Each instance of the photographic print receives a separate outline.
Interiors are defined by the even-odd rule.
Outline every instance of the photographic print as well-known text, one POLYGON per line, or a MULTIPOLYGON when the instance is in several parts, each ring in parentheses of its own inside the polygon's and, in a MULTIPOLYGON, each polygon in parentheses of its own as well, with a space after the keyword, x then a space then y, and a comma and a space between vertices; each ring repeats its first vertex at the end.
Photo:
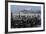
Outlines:
POLYGON ((8 32, 12 32, 25 31, 34 31, 43 30, 44 28, 43 29, 44 25, 43 27, 44 23, 44 16, 43 18, 44 9, 43 11, 44 5, 43 4, 39 4, 35 3, 37 4, 33 3, 23 3, 25 2, 21 3, 14 2, 12 3, 13 2, 8 2, 8 32))
POLYGON ((25 28, 36 27, 40 27, 41 25, 41 6, 30 6, 18 5, 11 5, 11 28, 25 28))

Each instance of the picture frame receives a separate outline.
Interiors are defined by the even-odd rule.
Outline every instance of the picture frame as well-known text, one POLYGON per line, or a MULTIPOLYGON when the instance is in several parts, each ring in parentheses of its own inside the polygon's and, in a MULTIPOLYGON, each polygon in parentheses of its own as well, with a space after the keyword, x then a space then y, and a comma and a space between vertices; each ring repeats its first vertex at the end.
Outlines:
MULTIPOLYGON (((5 33, 39 32, 39 31, 45 31, 45 3, 44 2, 27 2, 26 1, 24 2, 24 1, 5 1, 5 33), (42 29, 39 28, 39 29, 36 27, 36 29, 35 28, 27 28, 25 29, 25 28, 15 28, 14 27, 12 29, 9 24, 11 23, 9 21, 11 21, 10 18, 9 18, 11 14, 10 15, 11 11, 9 11, 9 9, 12 10, 10 9, 11 7, 9 6, 14 5, 17 7, 19 6, 20 7, 19 5, 21 5, 21 7, 26 6, 28 7, 28 6, 36 6, 36 5, 41 7, 42 16, 41 19, 43 20, 41 22, 42 25, 41 25, 42 29), (17 4, 18 6, 16 6, 17 4), (24 5, 22 6, 22 5, 24 5), (15 29, 17 29, 15 30, 15 29), (41 7, 42 6, 42 7, 41 7), (10 8, 9 8, 10 7, 10 8), (10 12, 10 13, 9 13, 10 12), (10 28, 9 28, 10 27, 10 28), (10 28, 11 28, 11 29, 10 28), (20 29, 20 30, 19 29, 20 29), (37 30, 36 30, 37 29, 37 30), (18 30, 19 30, 19 31, 18 30)), ((20 10, 21 8, 17 10, 20 10)), ((16 8, 15 8, 16 9, 16 8)), ((23 9, 23 8, 22 8, 23 9)), ((29 8, 30 9, 30 8, 29 8)), ((27 10, 28 10, 28 9, 27 10)), ((41 13, 40 13, 41 14, 41 13)), ((40 15, 41 16, 41 15, 40 15)))

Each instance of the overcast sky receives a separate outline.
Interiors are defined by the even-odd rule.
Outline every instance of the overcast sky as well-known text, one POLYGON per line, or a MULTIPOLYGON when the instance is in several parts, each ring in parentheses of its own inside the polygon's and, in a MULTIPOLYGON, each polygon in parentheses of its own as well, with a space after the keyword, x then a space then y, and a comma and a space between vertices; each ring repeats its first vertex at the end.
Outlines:
POLYGON ((31 10, 32 9, 34 11, 41 10, 41 6, 27 6, 15 5, 11 5, 11 9, 13 13, 18 11, 26 9, 27 10, 31 10))

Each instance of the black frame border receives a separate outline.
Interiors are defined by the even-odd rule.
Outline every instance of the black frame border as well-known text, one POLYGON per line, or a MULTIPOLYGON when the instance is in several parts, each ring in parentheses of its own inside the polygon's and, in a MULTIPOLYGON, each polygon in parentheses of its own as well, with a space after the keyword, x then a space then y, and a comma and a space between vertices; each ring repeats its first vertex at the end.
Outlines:
POLYGON ((30 32, 38 32, 45 31, 45 3, 43 2, 32 2, 20 1, 10 1, 6 0, 8 1, 5 0, 5 33, 19 33, 30 32), (43 12, 44 10, 43 15, 43 30, 39 30, 27 31, 22 31, 12 32, 8 32, 8 2, 12 2, 21 3, 27 3, 38 4, 43 4, 43 12))

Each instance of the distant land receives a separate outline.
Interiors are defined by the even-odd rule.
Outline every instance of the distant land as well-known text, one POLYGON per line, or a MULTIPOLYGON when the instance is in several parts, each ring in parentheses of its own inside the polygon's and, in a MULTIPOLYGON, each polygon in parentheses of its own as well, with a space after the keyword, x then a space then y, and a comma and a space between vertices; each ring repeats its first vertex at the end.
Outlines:
POLYGON ((41 13, 40 9, 39 11, 27 10, 22 10, 19 12, 23 12, 24 14, 33 13, 41 13))
POLYGON ((41 13, 40 9, 39 11, 27 10, 19 10, 21 11, 17 11, 12 14, 17 14, 22 13, 24 14, 35 13, 33 14, 37 13, 41 14, 41 13))

